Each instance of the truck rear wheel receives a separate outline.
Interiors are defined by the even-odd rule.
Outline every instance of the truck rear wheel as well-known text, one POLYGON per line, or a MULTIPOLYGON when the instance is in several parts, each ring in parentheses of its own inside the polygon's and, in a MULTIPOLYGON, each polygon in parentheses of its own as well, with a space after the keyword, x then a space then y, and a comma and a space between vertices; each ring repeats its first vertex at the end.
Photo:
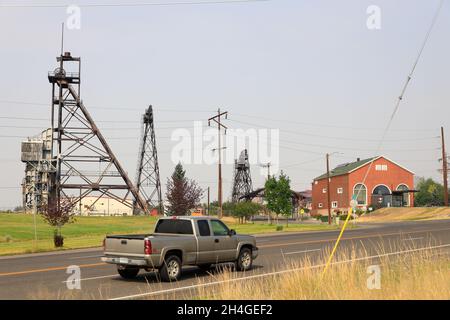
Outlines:
POLYGON ((253 258, 252 255, 252 251, 248 248, 242 248, 240 251, 238 258, 235 264, 238 271, 246 271, 251 269, 252 267, 253 258))
POLYGON ((139 272, 139 268, 122 266, 119 265, 117 268, 119 275, 125 279, 132 279, 136 277, 139 272))
POLYGON ((162 281, 167 282, 175 281, 179 279, 181 275, 181 267, 182 269, 181 261, 178 256, 174 255, 171 255, 166 258, 160 270, 160 274, 161 278, 162 281))

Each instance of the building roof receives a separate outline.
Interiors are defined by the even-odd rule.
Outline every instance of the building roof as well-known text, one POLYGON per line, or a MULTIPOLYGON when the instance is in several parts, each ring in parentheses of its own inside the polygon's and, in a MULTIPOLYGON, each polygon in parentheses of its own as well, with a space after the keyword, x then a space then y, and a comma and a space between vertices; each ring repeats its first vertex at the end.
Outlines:
MULTIPOLYGON (((405 170, 410 172, 414 174, 412 171, 387 158, 383 156, 375 156, 377 157, 373 157, 366 159, 360 160, 353 162, 340 165, 330 171, 330 177, 338 176, 343 175, 350 173, 363 166, 370 163, 372 161, 376 160, 380 158, 383 158, 391 162, 405 170)), ((327 178, 327 173, 325 173, 320 176, 317 177, 313 180, 320 180, 326 178, 327 178)))
POLYGON ((312 198, 312 190, 306 190, 298 192, 297 192, 301 197, 306 198, 312 198))
MULTIPOLYGON (((373 157, 371 158, 365 159, 353 162, 340 165, 330 171, 330 177, 332 177, 347 174, 356 169, 374 160, 379 157, 373 157)), ((325 173, 320 176, 315 178, 314 180, 320 180, 326 178, 327 178, 327 173, 325 173)))

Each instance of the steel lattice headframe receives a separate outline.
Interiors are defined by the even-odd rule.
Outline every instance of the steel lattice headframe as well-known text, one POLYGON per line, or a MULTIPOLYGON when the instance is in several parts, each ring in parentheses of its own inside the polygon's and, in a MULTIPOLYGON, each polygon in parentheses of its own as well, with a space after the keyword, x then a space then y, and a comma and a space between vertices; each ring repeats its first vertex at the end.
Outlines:
POLYGON ((128 199, 130 194, 141 209, 147 212, 147 206, 111 149, 80 98, 80 84, 81 80, 80 73, 81 59, 77 57, 72 57, 69 51, 58 57, 59 67, 54 71, 48 74, 49 81, 52 85, 52 108, 51 113, 53 138, 52 143, 52 157, 56 170, 51 179, 49 197, 55 197, 57 205, 61 203, 63 197, 73 199, 73 206, 87 195, 98 197, 91 205, 91 208, 101 197, 110 197, 129 207, 133 207, 133 202, 128 199), (76 72, 68 72, 65 67, 69 67, 75 65, 76 72))
POLYGON ((239 202, 243 196, 251 192, 252 192, 252 182, 250 172, 250 167, 248 153, 246 149, 241 152, 239 159, 235 160, 234 174, 233 181, 232 198, 232 202, 239 202))
POLYGON ((149 106, 142 118, 142 132, 137 169, 136 182, 138 191, 143 197, 150 209, 156 208, 160 214, 163 212, 163 205, 161 191, 161 187, 157 152, 154 125, 153 111, 152 106, 149 106))

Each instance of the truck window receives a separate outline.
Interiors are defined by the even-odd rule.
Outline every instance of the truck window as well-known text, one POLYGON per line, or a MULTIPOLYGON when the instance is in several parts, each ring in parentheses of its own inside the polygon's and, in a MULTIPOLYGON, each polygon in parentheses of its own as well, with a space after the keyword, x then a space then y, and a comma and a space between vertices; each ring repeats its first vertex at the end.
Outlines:
POLYGON ((210 236, 210 229, 207 220, 198 220, 198 225, 200 236, 210 236))
POLYGON ((192 224, 190 220, 173 219, 163 219, 159 220, 155 229, 155 233, 162 233, 183 234, 193 234, 192 224))
POLYGON ((229 230, 227 226, 220 221, 218 220, 211 220, 211 225, 213 230, 213 234, 216 236, 221 236, 228 235, 229 230))

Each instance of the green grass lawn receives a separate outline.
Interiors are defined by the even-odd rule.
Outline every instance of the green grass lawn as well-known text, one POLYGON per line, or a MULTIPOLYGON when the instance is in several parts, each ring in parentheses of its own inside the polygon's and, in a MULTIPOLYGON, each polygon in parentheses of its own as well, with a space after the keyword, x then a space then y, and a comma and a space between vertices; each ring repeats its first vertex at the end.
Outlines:
MULTIPOLYGON (((157 218, 146 216, 132 216, 130 217, 77 217, 74 223, 65 225, 62 229, 62 233, 64 237, 64 247, 58 250, 93 247, 101 246, 103 238, 108 234, 121 234, 152 233, 157 218)), ((27 253, 55 250, 53 243, 53 228, 48 225, 40 216, 37 216, 37 242, 34 241, 34 230, 33 215, 0 213, 0 255, 27 253)), ((261 224, 257 223, 253 224, 236 224, 230 223, 229 227, 234 229, 239 233, 244 233, 251 234, 277 232, 276 225, 261 224)), ((337 228, 337 226, 329 226, 325 224, 316 225, 292 224, 287 227, 283 224, 283 232, 288 231, 292 232, 297 231, 332 230, 337 228)))

